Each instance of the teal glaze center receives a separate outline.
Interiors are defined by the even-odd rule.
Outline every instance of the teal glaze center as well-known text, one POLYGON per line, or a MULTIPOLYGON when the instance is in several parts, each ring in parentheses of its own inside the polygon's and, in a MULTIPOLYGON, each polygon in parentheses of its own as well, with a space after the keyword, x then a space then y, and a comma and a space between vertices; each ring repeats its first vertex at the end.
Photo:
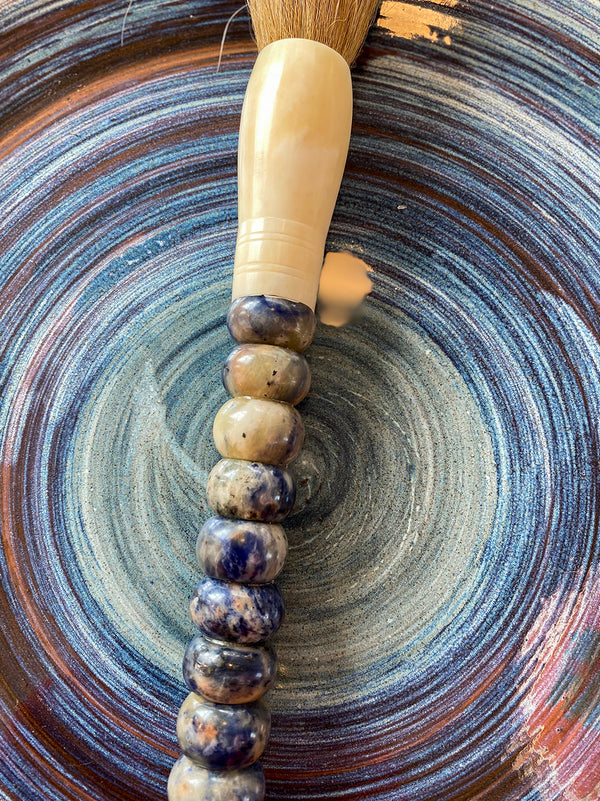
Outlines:
POLYGON ((290 550, 280 583, 287 602, 287 618, 276 639, 281 665, 279 688, 271 700, 276 709, 305 703, 309 707, 349 699, 356 693, 371 695, 398 682, 398 673, 413 672, 443 653, 454 622, 478 591, 481 557, 491 534, 497 502, 497 477, 491 439, 468 387, 445 353, 401 312, 370 299, 359 324, 341 329, 322 328, 309 354, 313 373, 312 391, 302 407, 307 429, 306 445, 295 469, 299 486, 298 513, 288 521, 290 550))
MULTIPOLYGON (((313 377, 312 391, 300 407, 308 429, 305 449, 295 468, 298 485, 298 511, 288 519, 289 555, 280 583, 287 603, 286 621, 276 638, 281 665, 278 690, 271 698, 275 708, 316 706, 347 698, 358 680, 363 692, 377 692, 442 647, 443 634, 477 590, 481 554, 490 535, 496 503, 496 475, 491 441, 468 388, 443 351, 401 312, 370 299, 359 322, 342 329, 321 328, 309 353, 313 377)), ((204 492, 208 472, 218 458, 211 439, 212 419, 227 396, 220 384, 220 368, 231 345, 224 323, 228 293, 200 288, 155 294, 143 317, 125 325, 88 391, 73 438, 71 465, 78 572, 112 627, 143 656, 175 678, 179 676, 183 649, 193 630, 185 611, 200 570, 193 559, 196 534, 208 515, 204 492)))

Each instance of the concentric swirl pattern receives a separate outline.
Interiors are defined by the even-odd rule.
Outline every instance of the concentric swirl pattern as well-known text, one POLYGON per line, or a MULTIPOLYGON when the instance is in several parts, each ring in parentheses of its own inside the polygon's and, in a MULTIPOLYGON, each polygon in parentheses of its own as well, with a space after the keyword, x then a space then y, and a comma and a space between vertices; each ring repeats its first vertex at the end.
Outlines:
MULTIPOLYGON (((295 468, 300 493, 288 527, 290 554, 280 581, 289 612, 276 640, 282 666, 272 698, 273 730, 265 761, 269 799, 583 801, 600 797, 600 578, 598 476, 600 393, 600 171, 598 7, 594 2, 511 0, 500 7, 475 0, 454 6, 452 38, 401 39, 374 29, 354 73, 356 104, 354 138, 328 247, 358 253, 373 267, 374 290, 352 324, 337 330, 322 325, 309 352, 314 385, 302 408, 308 442, 295 468)), ((73 2, 61 7, 28 1, 3 6, 0 39, 0 270, 2 278, 0 375, 2 594, 0 797, 13 801, 164 800, 168 770, 176 756, 175 717, 185 693, 179 667, 192 630, 186 605, 198 575, 193 544, 206 515, 204 483, 217 457, 211 438, 211 421, 225 397, 219 370, 231 346, 225 327, 236 224, 235 154, 237 121, 254 52, 245 21, 234 24, 220 72, 215 72, 220 34, 236 3, 133 4, 121 43, 122 5, 73 2)))

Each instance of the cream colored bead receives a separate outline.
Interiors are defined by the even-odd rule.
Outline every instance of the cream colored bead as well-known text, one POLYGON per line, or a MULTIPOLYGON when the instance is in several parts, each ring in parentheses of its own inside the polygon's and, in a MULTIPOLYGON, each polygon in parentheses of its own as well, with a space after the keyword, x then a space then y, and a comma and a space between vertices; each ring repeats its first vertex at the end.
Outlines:
POLYGON ((213 438, 219 453, 225 458, 238 459, 275 465, 287 465, 297 457, 304 440, 304 428, 300 414, 292 406, 281 402, 243 397, 238 397, 230 400, 224 404, 216 415, 213 426, 213 438))
POLYGON ((231 396, 247 396, 255 398, 276 400, 295 405, 305 397, 310 387, 310 370, 306 359, 301 355, 289 349, 261 344, 245 344, 235 349, 230 355, 223 369, 223 384, 231 396))

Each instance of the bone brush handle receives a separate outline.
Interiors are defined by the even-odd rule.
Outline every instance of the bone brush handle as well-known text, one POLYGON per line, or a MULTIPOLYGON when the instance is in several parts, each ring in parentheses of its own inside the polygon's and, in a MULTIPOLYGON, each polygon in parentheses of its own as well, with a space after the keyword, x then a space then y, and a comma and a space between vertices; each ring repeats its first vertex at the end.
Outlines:
POLYGON ((271 44, 260 52, 250 78, 242 111, 238 156, 238 234, 234 269, 233 298, 265 294, 303 303, 314 310, 326 238, 339 189, 347 156, 352 116, 352 90, 349 66, 334 49, 306 39, 282 39, 271 44))
POLYGON ((212 469, 207 486, 207 501, 213 515, 199 532, 197 558, 205 576, 196 587, 190 606, 191 617, 200 632, 190 643, 184 658, 184 679, 190 691, 180 710, 176 732, 183 754, 169 777, 169 801, 263 801, 264 775, 259 762, 269 736, 270 714, 261 698, 274 684, 277 666, 275 653, 266 641, 279 628, 284 612, 283 598, 273 581, 283 566, 287 549, 286 535, 280 523, 293 508, 296 487, 287 467, 296 458, 305 438, 302 420, 295 407, 306 395, 310 386, 310 370, 302 353, 312 341, 315 328, 315 305, 325 243, 346 160, 352 116, 352 91, 348 63, 329 46, 305 39, 283 39, 266 46, 258 55, 247 89, 241 119, 238 168, 239 224, 228 327, 237 344, 223 368, 223 382, 231 397, 217 413, 212 434, 222 460, 212 469))

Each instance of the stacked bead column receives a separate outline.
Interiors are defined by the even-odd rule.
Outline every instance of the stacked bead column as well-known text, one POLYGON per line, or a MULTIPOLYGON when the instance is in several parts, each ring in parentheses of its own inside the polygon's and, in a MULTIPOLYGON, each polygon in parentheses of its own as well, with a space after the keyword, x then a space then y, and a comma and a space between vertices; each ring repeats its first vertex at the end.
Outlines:
POLYGON ((168 792, 170 801, 261 801, 264 797, 264 775, 258 760, 265 749, 270 729, 270 713, 261 698, 274 684, 277 667, 275 652, 266 642, 278 629, 285 611, 282 596, 273 581, 282 569, 288 543, 281 522, 290 512, 296 496, 293 478, 286 468, 297 457, 304 440, 304 425, 295 407, 306 395, 310 386, 310 370, 302 353, 313 339, 316 316, 307 305, 273 297, 255 296, 236 298, 228 313, 228 329, 238 344, 223 367, 223 382, 231 397, 217 413, 212 434, 219 453, 224 457, 212 470, 207 485, 207 504, 214 514, 201 529, 197 544, 197 558, 206 576, 197 585, 190 606, 192 620, 201 633, 190 642, 184 658, 183 674, 190 692, 178 715, 177 734, 183 754, 170 773, 168 792))

